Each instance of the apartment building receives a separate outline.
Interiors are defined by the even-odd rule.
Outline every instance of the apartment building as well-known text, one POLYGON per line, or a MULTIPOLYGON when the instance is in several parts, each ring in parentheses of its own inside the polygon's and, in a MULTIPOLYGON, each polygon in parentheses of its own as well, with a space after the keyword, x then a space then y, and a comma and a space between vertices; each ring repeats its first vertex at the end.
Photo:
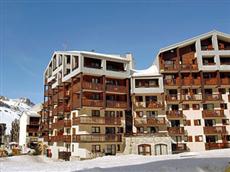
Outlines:
POLYGON ((230 85, 230 35, 215 31, 210 32, 179 43, 161 49, 156 58, 155 62, 163 78, 164 86, 165 107, 167 118, 170 124, 168 128, 168 133, 177 144, 184 144, 189 151, 197 151, 230 147, 230 130, 229 121, 230 117, 229 110, 230 105, 229 101, 230 85))
POLYGON ((64 153, 72 157, 83 158, 90 158, 103 155, 114 155, 123 152, 124 148, 123 134, 129 131, 129 124, 126 128, 125 116, 131 116, 130 105, 130 86, 129 82, 130 72, 132 68, 132 58, 131 54, 127 54, 123 57, 116 55, 109 55, 92 52, 76 51, 70 51, 68 52, 55 52, 51 60, 44 73, 45 82, 44 91, 44 109, 42 113, 42 121, 41 125, 43 138, 48 144, 54 158, 58 158, 64 153))
POLYGON ((130 154, 155 155, 175 153, 186 151, 198 151, 230 147, 230 127, 229 123, 230 115, 230 35, 216 31, 212 31, 161 49, 157 55, 154 64, 145 70, 134 70, 133 61, 131 54, 127 54, 123 57, 116 55, 101 54, 93 52, 73 51, 55 52, 44 73, 44 107, 42 112, 41 129, 44 140, 48 144, 55 159, 66 153, 71 157, 88 158, 105 155, 114 155, 118 153, 130 154))
POLYGON ((19 145, 23 147, 26 147, 35 148, 37 145, 39 137, 39 132, 40 120, 41 116, 40 113, 42 109, 42 106, 43 105, 39 104, 31 108, 31 111, 24 111, 20 117, 19 122, 19 145))

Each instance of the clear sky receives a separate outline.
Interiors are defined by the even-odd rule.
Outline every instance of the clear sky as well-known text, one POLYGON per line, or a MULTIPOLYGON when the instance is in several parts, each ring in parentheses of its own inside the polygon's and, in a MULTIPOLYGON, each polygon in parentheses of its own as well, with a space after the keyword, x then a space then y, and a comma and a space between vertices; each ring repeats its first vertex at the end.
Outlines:
POLYGON ((135 0, 115 1, 104 0, 98 1, 72 1, 68 0, 64 1, 38 0, 34 1, 24 0, 0 0, 0 87, 0 95, 4 95, 12 98, 27 97, 36 103, 43 101, 43 72, 54 51, 59 50, 94 50, 97 52, 115 54, 124 54, 128 52, 132 53, 135 59, 137 69, 142 69, 146 68, 152 64, 155 56, 160 48, 215 29, 223 32, 230 33, 230 1, 213 0, 205 1, 200 0, 186 1, 173 1, 165 0, 139 1, 135 0))

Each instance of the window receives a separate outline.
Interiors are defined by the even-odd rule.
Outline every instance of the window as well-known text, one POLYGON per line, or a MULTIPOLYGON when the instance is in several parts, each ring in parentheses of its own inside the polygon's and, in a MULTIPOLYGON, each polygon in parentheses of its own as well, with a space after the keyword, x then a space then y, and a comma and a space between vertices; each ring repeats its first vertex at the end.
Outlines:
POLYGON ((203 109, 206 110, 214 110, 214 104, 203 104, 203 109))
POLYGON ((143 117, 143 113, 144 115, 143 111, 137 111, 136 113, 138 117, 143 117))
POLYGON ((123 63, 108 61, 106 61, 106 70, 115 71, 120 72, 125 71, 125 64, 123 63))
POLYGON ((157 79, 135 79, 135 87, 137 88, 141 88, 141 87, 145 88, 154 87, 159 87, 159 80, 157 79))
POLYGON ((137 127, 138 134, 139 133, 144 133, 144 128, 142 127, 137 127))
POLYGON ((143 102, 143 97, 141 96, 137 96, 135 97, 137 102, 143 102))
POLYGON ((100 110, 92 110, 92 116, 95 117, 100 117, 100 110))
POLYGON ((219 88, 219 93, 224 94, 226 94, 226 89, 224 88, 219 88))
POLYGON ((100 145, 92 145, 92 152, 95 153, 101 152, 101 148, 100 145))
POLYGON ((195 136, 195 142, 202 142, 203 140, 203 136, 201 135, 197 135, 199 136, 195 136))
POLYGON ((117 129, 117 133, 123 133, 123 127, 118 127, 117 129))
POLYGON ((196 119, 195 121, 194 119, 194 126, 200 126, 201 124, 201 120, 200 119, 196 119))
POLYGON ((204 57, 202 58, 203 62, 203 65, 215 65, 216 63, 215 64, 214 56, 209 56, 211 57, 204 57))
POLYGON ((120 145, 118 143, 117 147, 117 151, 120 151, 120 145))
POLYGON ((192 136, 185 136, 184 139, 185 142, 193 142, 192 136))
POLYGON ((78 56, 73 56, 73 60, 72 67, 73 70, 77 68, 78 68, 78 56))
POLYGON ((93 68, 100 69, 102 68, 101 64, 102 66, 102 61, 99 59, 92 58, 86 57, 84 57, 84 67, 93 68))
POLYGON ((122 118, 123 116, 123 112, 121 111, 117 111, 116 113, 118 118, 122 118))
POLYGON ((58 57, 58 64, 59 66, 62 65, 62 57, 61 53, 58 57))
POLYGON ((156 117, 157 113, 157 111, 147 111, 146 113, 147 117, 152 118, 156 117))
POLYGON ((91 133, 100 133, 100 127, 92 127, 91 131, 93 132, 91 133))
POLYGON ((95 94, 97 93, 93 94, 89 97, 91 97, 91 100, 100 100, 100 94, 95 94))
POLYGON ((193 104, 192 106, 193 110, 199 110, 200 109, 200 105, 198 104, 193 104))
POLYGON ((146 102, 157 102, 157 96, 146 96, 146 102))
POLYGON ((227 135, 226 139, 228 140, 226 141, 230 141, 230 135, 227 135))
POLYGON ((220 105, 221 109, 227 109, 227 103, 221 103, 220 105))
POLYGON ((183 110, 189 110, 189 104, 183 104, 182 107, 183 110))
POLYGON ((229 119, 222 119, 222 124, 225 125, 229 125, 229 119))
POLYGON ((184 120, 184 125, 189 126, 191 126, 191 120, 184 120))

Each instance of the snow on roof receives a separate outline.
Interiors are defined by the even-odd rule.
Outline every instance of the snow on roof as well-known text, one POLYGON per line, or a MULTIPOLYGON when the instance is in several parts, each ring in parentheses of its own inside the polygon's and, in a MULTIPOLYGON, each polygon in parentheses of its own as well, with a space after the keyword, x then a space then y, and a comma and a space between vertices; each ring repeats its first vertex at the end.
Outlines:
POLYGON ((122 60, 125 60, 127 61, 130 60, 120 55, 110 54, 99 53, 95 52, 87 51, 57 51, 54 53, 73 53, 82 54, 89 55, 98 56, 110 58, 122 60))
POLYGON ((134 73, 131 75, 135 77, 136 76, 160 76, 160 74, 156 65, 153 65, 148 68, 144 70, 134 70, 134 73))
POLYGON ((32 111, 26 111, 28 112, 24 112, 27 116, 34 117, 40 117, 40 114, 36 113, 38 112, 32 111))
POLYGON ((42 110, 42 104, 38 104, 34 105, 31 109, 31 111, 33 111, 38 112, 42 110))

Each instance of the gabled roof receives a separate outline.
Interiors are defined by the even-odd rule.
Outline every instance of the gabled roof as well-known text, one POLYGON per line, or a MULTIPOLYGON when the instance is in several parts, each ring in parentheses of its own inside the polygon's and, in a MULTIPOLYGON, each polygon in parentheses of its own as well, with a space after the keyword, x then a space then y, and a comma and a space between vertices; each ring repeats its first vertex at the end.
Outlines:
POLYGON ((211 36, 215 34, 218 36, 225 37, 229 38, 230 40, 230 34, 228 34, 215 30, 208 32, 194 37, 189 39, 187 39, 185 40, 171 45, 163 48, 161 48, 159 53, 162 52, 173 49, 174 48, 187 45, 188 44, 190 44, 194 42, 198 39, 203 39, 211 36))

